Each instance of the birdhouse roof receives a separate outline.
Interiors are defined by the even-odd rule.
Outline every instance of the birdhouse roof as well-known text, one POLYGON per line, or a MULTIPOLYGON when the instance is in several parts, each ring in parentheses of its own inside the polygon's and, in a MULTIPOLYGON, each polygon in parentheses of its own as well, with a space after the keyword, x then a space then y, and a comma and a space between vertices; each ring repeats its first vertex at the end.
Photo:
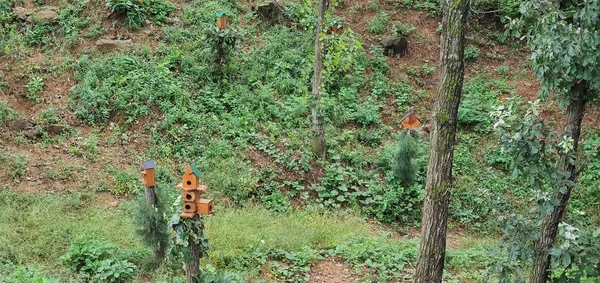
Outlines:
POLYGON ((219 18, 225 15, 224 12, 219 12, 215 15, 219 18))
POLYGON ((186 173, 189 174, 193 174, 197 177, 200 177, 200 172, 194 164, 190 164, 190 166, 189 164, 187 169, 186 167, 186 173), (189 171, 187 170, 189 167, 189 171))
POLYGON ((152 160, 148 160, 143 162, 143 166, 142 168, 143 170, 150 169, 154 169, 155 167, 155 162, 152 160))
POLYGON ((413 112, 411 112, 407 113, 401 120, 400 118, 400 123, 404 122, 404 121, 412 115, 414 115, 416 119, 420 121, 418 122, 421 122, 419 118, 415 115, 414 114, 413 112))

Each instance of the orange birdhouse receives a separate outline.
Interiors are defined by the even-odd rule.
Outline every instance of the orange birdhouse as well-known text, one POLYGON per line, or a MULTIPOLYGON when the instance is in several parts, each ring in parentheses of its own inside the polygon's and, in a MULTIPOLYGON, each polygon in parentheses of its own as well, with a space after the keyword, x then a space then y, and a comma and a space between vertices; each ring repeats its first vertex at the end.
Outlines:
POLYGON ((181 198, 183 202, 183 212, 181 215, 182 218, 192 218, 199 214, 205 215, 214 214, 212 203, 212 200, 204 199, 201 198, 201 193, 209 188, 205 185, 199 185, 199 180, 200 172, 193 164, 189 164, 185 170, 182 179, 182 183, 178 184, 177 187, 183 189, 182 197, 181 198))
POLYGON ((188 191, 195 190, 198 188, 199 184, 199 176, 200 174, 197 168, 192 164, 186 167, 183 176, 181 185, 184 190, 188 191))
POLYGON ((213 209, 212 200, 205 199, 201 199, 196 203, 197 207, 197 212, 200 214, 205 215, 209 215, 214 213, 213 209))
POLYGON ((223 12, 219 12, 218 14, 217 12, 217 26, 219 29, 220 30, 227 29, 227 17, 223 12))
POLYGON ((342 29, 343 27, 341 23, 336 22, 332 22, 332 25, 328 28, 327 33, 328 35, 334 33, 340 35, 338 34, 342 34, 343 30, 342 29))
POLYGON ((155 163, 153 160, 143 161, 143 165, 141 169, 141 173, 143 178, 142 182, 144 186, 148 187, 152 187, 156 185, 155 180, 155 171, 154 173, 155 167, 155 163))
POLYGON ((409 113, 404 116, 400 121, 403 127, 408 130, 414 129, 420 126, 421 123, 419 119, 413 112, 413 108, 411 106, 409 109, 409 113))

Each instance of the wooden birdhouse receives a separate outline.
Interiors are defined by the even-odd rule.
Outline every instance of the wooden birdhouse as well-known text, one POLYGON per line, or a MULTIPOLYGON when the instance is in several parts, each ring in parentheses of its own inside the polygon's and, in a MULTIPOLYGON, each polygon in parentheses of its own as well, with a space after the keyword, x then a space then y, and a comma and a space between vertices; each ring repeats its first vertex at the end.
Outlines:
POLYGON ((213 214, 212 200, 204 199, 201 198, 201 193, 209 188, 205 185, 199 185, 199 180, 200 172, 192 163, 186 167, 182 178, 182 182, 176 187, 183 189, 182 197, 181 198, 183 202, 183 212, 180 217, 188 219, 194 217, 198 214, 206 215, 213 214))
POLYGON ((343 30, 342 31, 343 27, 342 24, 336 21, 333 21, 327 31, 327 33, 328 35, 334 33, 340 35, 338 34, 342 34, 343 30))
POLYGON ((189 191, 196 190, 199 186, 199 178, 200 174, 198 169, 192 164, 189 164, 185 169, 184 174, 182 180, 181 186, 185 191, 189 191))
POLYGON ((200 214, 205 215, 209 215, 214 213, 213 208, 212 200, 206 199, 201 199, 196 203, 197 207, 197 212, 200 214))
POLYGON ((414 129, 420 126, 421 123, 418 117, 414 114, 412 106, 409 110, 408 114, 405 115, 400 121, 402 125, 405 129, 410 130, 414 129))
POLYGON ((227 16, 222 12, 218 12, 216 16, 217 16, 217 26, 219 30, 222 30, 227 29, 227 16))
POLYGON ((141 169, 141 173, 143 178, 142 182, 144 186, 148 187, 152 187, 155 186, 155 162, 152 160, 148 160, 143 162, 143 165, 141 169))

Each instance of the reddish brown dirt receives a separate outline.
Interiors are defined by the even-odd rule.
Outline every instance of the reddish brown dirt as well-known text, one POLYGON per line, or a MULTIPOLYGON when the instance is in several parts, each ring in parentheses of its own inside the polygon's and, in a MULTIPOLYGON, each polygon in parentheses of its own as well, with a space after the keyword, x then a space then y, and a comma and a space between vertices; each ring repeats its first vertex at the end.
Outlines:
POLYGON ((335 283, 358 282, 362 282, 361 277, 353 272, 353 267, 344 263, 340 260, 336 258, 327 258, 323 260, 316 263, 311 269, 309 283, 335 283))

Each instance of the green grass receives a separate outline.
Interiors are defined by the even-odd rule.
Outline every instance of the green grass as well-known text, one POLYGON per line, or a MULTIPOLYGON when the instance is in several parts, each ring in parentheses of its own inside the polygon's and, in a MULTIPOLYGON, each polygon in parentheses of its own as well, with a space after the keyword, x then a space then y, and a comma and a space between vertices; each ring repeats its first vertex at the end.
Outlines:
POLYGON ((245 255, 249 246, 258 246, 262 241, 265 249, 276 248, 283 249, 287 251, 298 251, 307 246, 316 249, 324 249, 333 247, 345 241, 350 237, 369 235, 373 227, 360 218, 349 215, 342 215, 329 212, 305 211, 294 211, 287 213, 273 213, 261 207, 252 206, 248 208, 219 211, 213 216, 207 218, 206 225, 206 234, 209 240, 210 250, 209 254, 211 258, 229 256, 245 255))
POLYGON ((61 265, 58 259, 66 252, 72 240, 80 236, 92 236, 102 237, 114 243, 120 248, 141 248, 135 234, 132 219, 124 209, 109 209, 94 205, 97 202, 92 194, 46 193, 48 192, 18 194, 5 187, 0 189, 0 261, 9 261, 13 263, 36 266, 42 266, 51 273, 65 274, 67 267, 61 265))

